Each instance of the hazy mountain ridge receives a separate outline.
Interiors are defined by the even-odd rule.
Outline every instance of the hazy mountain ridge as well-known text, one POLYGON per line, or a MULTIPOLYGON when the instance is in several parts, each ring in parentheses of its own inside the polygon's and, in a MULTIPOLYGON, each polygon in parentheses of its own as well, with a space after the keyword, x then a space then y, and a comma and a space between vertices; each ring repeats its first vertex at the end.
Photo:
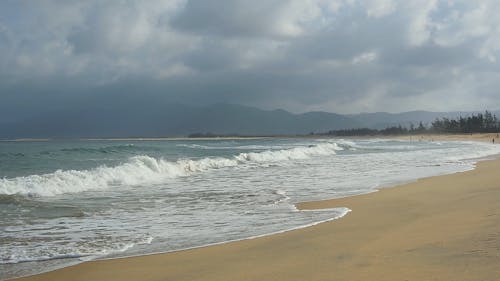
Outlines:
POLYGON ((91 107, 81 107, 77 110, 64 110, 54 111, 17 122, 0 124, 0 138, 6 139, 21 138, 58 138, 115 137, 150 137, 185 136, 195 133, 209 133, 221 135, 239 135, 243 136, 260 135, 303 135, 311 132, 318 133, 334 130, 365 127, 378 129, 398 125, 407 126, 411 123, 417 126, 420 121, 426 124, 438 118, 456 118, 461 115, 466 116, 473 112, 438 112, 416 111, 395 114, 381 112, 346 115, 324 112, 310 112, 299 114, 294 114, 284 110, 264 110, 253 107, 230 104, 218 104, 202 107, 197 107, 180 104, 166 104, 134 100, 121 101, 111 104, 102 104, 91 107))

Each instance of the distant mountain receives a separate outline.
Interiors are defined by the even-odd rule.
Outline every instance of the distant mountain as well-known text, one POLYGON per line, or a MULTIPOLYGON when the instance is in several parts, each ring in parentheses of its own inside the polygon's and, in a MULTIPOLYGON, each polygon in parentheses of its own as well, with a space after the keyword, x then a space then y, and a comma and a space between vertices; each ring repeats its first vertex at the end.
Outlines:
MULTIPOLYGON (((263 110, 252 107, 230 104, 218 104, 202 107, 165 103, 158 99, 137 97, 127 99, 89 100, 69 109, 53 111, 19 121, 7 123, 0 123, 0 138, 4 139, 23 138, 80 138, 149 137, 184 136, 197 133, 203 134, 253 136, 258 135, 303 135, 311 132, 320 133, 336 130, 354 128, 363 128, 382 129, 387 127, 400 125, 408 127, 412 122, 416 127, 420 121, 427 124, 441 117, 454 118, 470 115, 475 112, 438 112, 416 111, 395 114, 382 112, 345 115, 323 112, 311 112, 300 114, 293 114, 284 110, 263 110)), ((500 112, 494 112, 500 117, 500 112)))
POLYGON ((77 110, 63 110, 49 113, 13 123, 0 125, 0 138, 61 138, 112 137, 145 137, 184 136, 195 133, 209 133, 221 135, 288 135, 307 134, 311 132, 323 132, 334 129, 342 129, 362 126, 362 124, 352 118, 332 113, 320 112, 312 112, 301 114, 295 114, 282 110, 269 111, 245 106, 229 104, 219 104, 203 107, 196 107, 178 104, 161 104, 136 101, 120 101, 110 105, 103 104, 77 110))
POLYGON ((311 132, 323 132, 335 128, 347 128, 360 126, 361 124, 351 118, 332 113, 316 112, 311 112, 303 114, 293 114, 283 110, 278 110, 268 111, 246 106, 223 104, 219 104, 202 108, 193 116, 181 123, 176 131, 185 134, 192 132, 210 132, 218 134, 261 135, 271 135, 304 134, 311 132))

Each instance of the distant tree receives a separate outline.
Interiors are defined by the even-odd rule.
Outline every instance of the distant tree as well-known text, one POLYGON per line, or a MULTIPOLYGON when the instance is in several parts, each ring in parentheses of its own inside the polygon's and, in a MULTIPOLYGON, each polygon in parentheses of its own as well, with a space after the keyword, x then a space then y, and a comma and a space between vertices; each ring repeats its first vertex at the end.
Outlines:
POLYGON ((496 132, 497 127, 497 123, 496 116, 491 113, 492 112, 486 111, 485 110, 484 118, 483 122, 484 122, 483 126, 486 132, 496 132))
POLYGON ((420 121, 417 128, 415 128, 414 124, 410 122, 409 129, 400 125, 378 130, 366 128, 355 129, 335 130, 330 131, 326 134, 337 136, 354 136, 377 135, 402 135, 418 133, 424 133, 428 132, 433 133, 463 133, 500 132, 500 122, 495 115, 488 111, 485 111, 484 114, 480 113, 465 117, 460 116, 458 119, 438 118, 433 121, 428 128, 420 121))
POLYGON ((439 133, 470 133, 493 132, 497 132, 500 127, 497 117, 490 112, 489 111, 485 111, 484 115, 480 113, 472 115, 466 118, 461 116, 457 119, 451 119, 446 118, 436 119, 431 125, 431 131, 439 133))
POLYGON ((418 128, 416 130, 417 133, 424 133, 426 130, 426 128, 420 120, 418 128))

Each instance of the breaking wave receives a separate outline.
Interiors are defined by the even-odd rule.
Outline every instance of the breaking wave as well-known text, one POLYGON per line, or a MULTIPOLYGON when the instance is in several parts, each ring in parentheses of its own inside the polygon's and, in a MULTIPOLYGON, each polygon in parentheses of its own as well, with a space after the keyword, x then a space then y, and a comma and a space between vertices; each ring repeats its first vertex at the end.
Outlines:
POLYGON ((148 146, 131 144, 124 144, 120 145, 113 145, 97 147, 81 147, 63 148, 59 150, 55 151, 43 151, 39 154, 56 154, 63 153, 68 154, 72 153, 79 154, 108 154, 128 152, 132 153, 139 151, 158 151, 158 149, 152 146, 148 146))
POLYGON ((248 163, 256 163, 281 162, 293 160, 307 159, 311 157, 333 155, 337 151, 343 149, 335 143, 321 143, 321 144, 281 150, 241 153, 230 158, 211 157, 194 160, 188 159, 181 159, 173 162, 144 155, 131 157, 126 163, 113 167, 102 166, 88 170, 58 170, 52 173, 21 177, 0 179, 0 193, 9 195, 16 194, 32 196, 53 196, 66 193, 76 193, 91 190, 103 189, 116 186, 131 186, 150 183, 160 183, 170 178, 188 176, 194 173, 227 167, 231 167, 248 163))
POLYGON ((265 145, 251 145, 229 146, 212 146, 208 145, 190 144, 178 144, 175 146, 179 147, 183 147, 192 149, 209 150, 259 150, 280 149, 289 149, 294 147, 282 145, 275 145, 271 146, 265 145))

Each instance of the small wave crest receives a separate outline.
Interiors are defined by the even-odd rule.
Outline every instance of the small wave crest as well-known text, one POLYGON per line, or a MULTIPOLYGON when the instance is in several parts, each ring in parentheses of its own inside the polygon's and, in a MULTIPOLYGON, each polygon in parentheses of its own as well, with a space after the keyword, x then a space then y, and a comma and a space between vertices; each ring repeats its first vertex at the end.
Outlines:
POLYGON ((181 147, 193 149, 208 150, 266 150, 273 149, 273 150, 280 149, 287 149, 292 148, 292 147, 284 145, 271 145, 273 146, 265 145, 255 145, 223 146, 211 146, 207 145, 191 144, 177 144, 176 147, 181 147))
POLYGON ((418 148, 418 146, 411 144, 399 144, 397 145, 393 143, 395 142, 397 143, 401 141, 387 140, 365 140, 362 142, 356 142, 342 139, 338 141, 338 145, 346 150, 351 150, 374 151, 388 151, 386 152, 395 151, 407 151, 414 150, 418 148))
POLYGON ((0 152, 0 157, 11 158, 18 158, 25 157, 26 155, 25 153, 17 152, 2 152, 1 154, 0 152))
POLYGON ((124 185, 131 186, 149 183, 161 183, 167 179, 190 175, 199 172, 227 167, 231 167, 250 162, 256 163, 277 162, 302 159, 306 159, 315 156, 334 155, 335 151, 342 150, 336 143, 324 143, 316 145, 282 150, 242 153, 229 158, 219 157, 215 158, 209 157, 196 160, 182 159, 172 162, 144 155, 131 157, 126 163, 113 167, 102 166, 89 170, 58 170, 52 173, 40 175, 33 175, 22 177, 0 179, 0 193, 9 195, 16 194, 36 196, 53 196, 66 193, 75 193, 124 185))
POLYGON ((0 205, 3 204, 12 204, 19 205, 24 203, 28 201, 25 197, 18 194, 0 194, 0 205))
POLYGON ((98 147, 81 147, 63 148, 57 151, 45 151, 40 154, 50 154, 57 153, 61 152, 67 154, 67 153, 86 154, 103 154, 126 153, 140 152, 149 151, 156 151, 160 150, 156 147, 152 146, 139 145, 133 144, 122 144, 120 145, 109 145, 98 147))
POLYGON ((154 239, 150 235, 145 237, 137 238, 126 242, 110 241, 104 245, 98 242, 84 244, 80 243, 63 248, 52 247, 48 245, 30 249, 19 249, 13 248, 5 249, 5 255, 0 256, 0 264, 12 264, 37 261, 44 261, 60 259, 78 258, 82 260, 90 260, 94 258, 101 257, 113 254, 124 252, 137 245, 151 244, 154 239))
POLYGON ((110 153, 129 150, 132 150, 136 149, 135 145, 133 144, 126 144, 122 145, 117 145, 100 147, 94 148, 85 147, 65 148, 59 150, 63 152, 90 153, 110 153))
POLYGON ((288 196, 286 191, 282 190, 277 190, 273 193, 275 194, 279 196, 281 197, 272 203, 275 205, 277 205, 288 202, 290 199, 290 197, 288 196))
POLYGON ((153 146, 140 146, 133 144, 123 144, 121 145, 113 145, 93 147, 71 147, 56 149, 48 150, 44 150, 36 152, 0 152, 0 159, 9 160, 15 160, 24 158, 29 157, 50 156, 71 155, 88 155, 111 154, 128 153, 130 154, 140 152, 148 152, 150 151, 155 152, 159 150, 159 149, 153 146))

